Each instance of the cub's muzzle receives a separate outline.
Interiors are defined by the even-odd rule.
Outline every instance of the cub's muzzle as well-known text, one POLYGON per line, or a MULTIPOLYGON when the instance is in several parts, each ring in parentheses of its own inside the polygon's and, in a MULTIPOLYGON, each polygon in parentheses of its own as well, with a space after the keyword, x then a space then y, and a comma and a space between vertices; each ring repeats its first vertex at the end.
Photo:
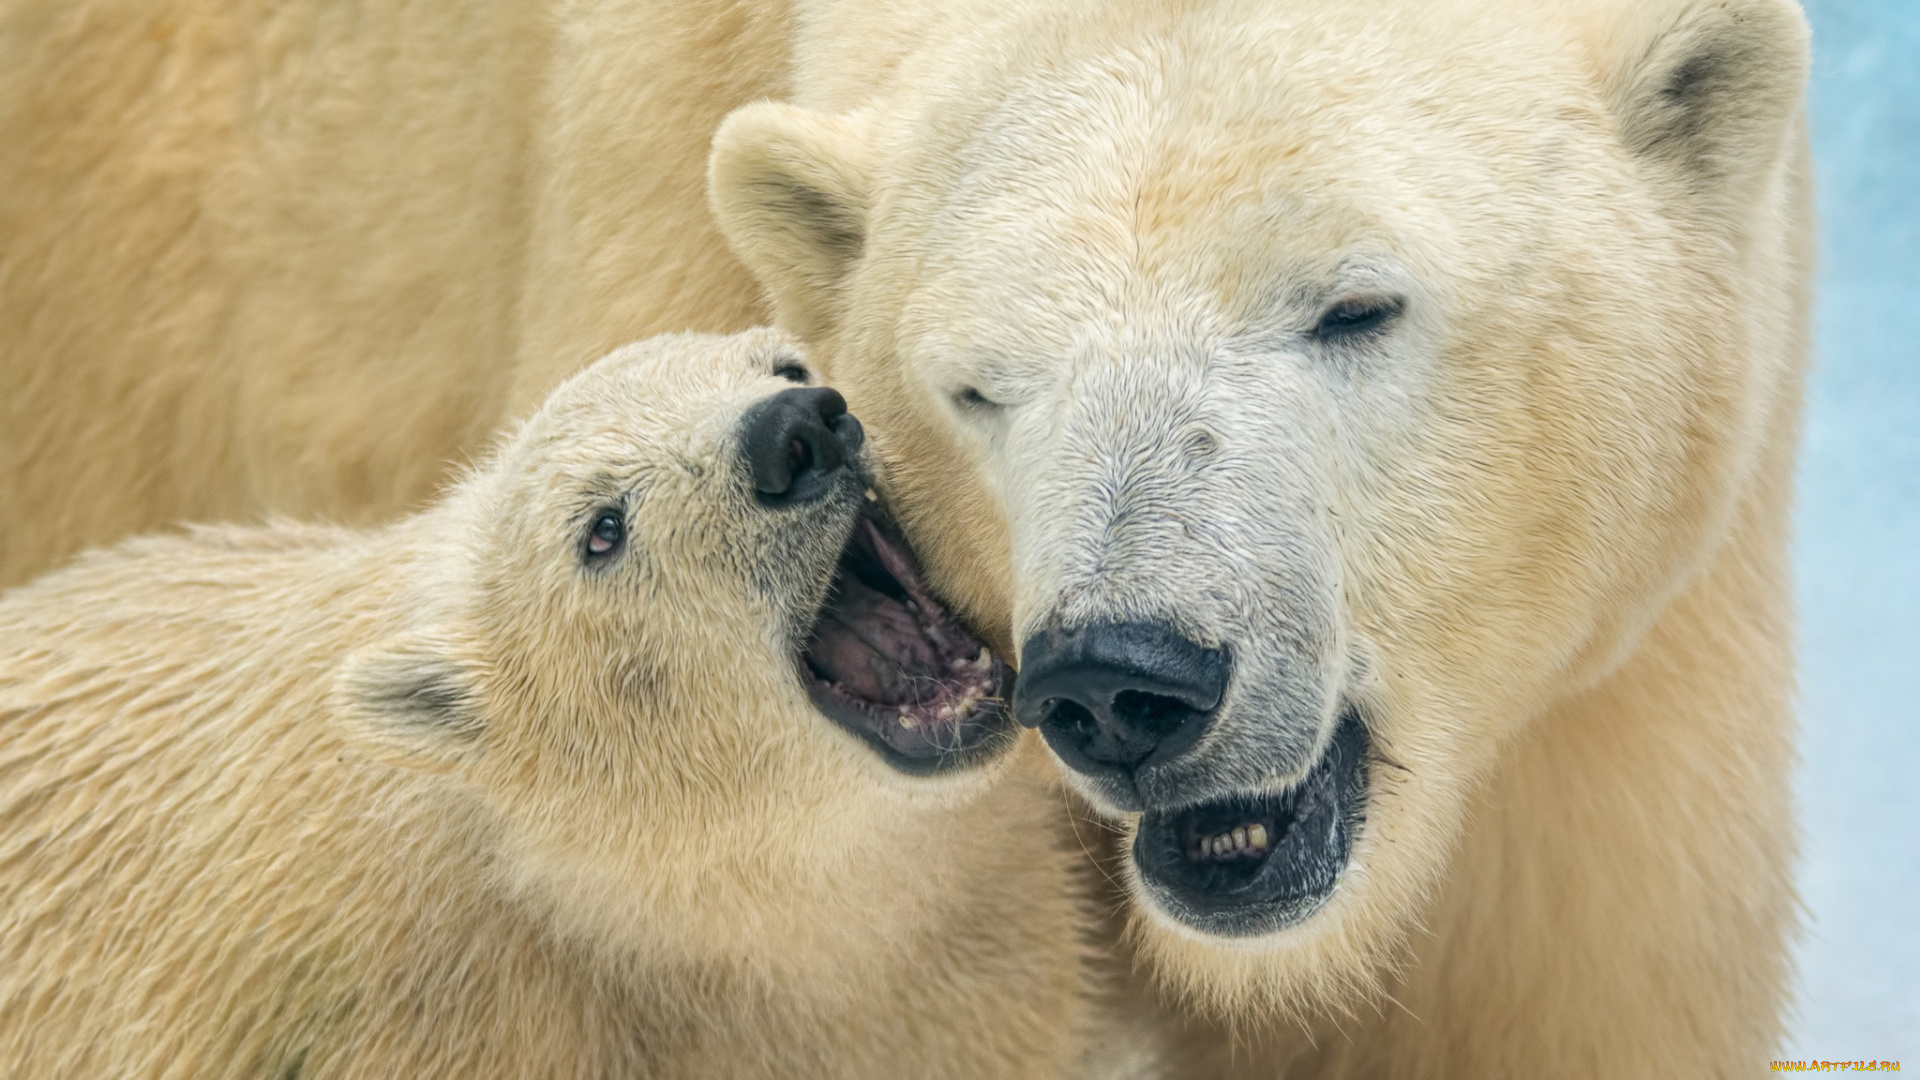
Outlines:
POLYGON ((833 478, 857 457, 865 438, 860 422, 849 413, 841 393, 829 388, 808 387, 783 390, 752 406, 742 417, 741 447, 752 473, 757 497, 765 505, 777 507, 799 505, 819 499, 831 490, 833 478))

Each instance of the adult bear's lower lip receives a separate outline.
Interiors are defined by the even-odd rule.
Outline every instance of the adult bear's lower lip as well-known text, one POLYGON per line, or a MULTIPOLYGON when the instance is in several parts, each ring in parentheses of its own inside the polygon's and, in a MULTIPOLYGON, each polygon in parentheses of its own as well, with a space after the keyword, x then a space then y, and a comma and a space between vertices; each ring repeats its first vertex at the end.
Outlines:
POLYGON ((1324 753, 1306 777, 1283 792, 1237 795, 1174 810, 1145 812, 1140 819, 1132 853, 1142 883, 1159 910, 1196 931, 1223 937, 1253 937, 1293 926, 1319 910, 1332 895, 1348 865, 1354 840, 1364 821, 1368 789, 1369 735, 1357 712, 1350 709, 1343 714, 1324 753))
POLYGON ((980 638, 969 631, 926 586, 911 548, 878 506, 872 504, 856 523, 840 558, 828 596, 799 661, 800 675, 816 708, 859 737, 896 769, 916 776, 944 773, 980 764, 1013 744, 1015 731, 1007 706, 1013 673, 980 638))

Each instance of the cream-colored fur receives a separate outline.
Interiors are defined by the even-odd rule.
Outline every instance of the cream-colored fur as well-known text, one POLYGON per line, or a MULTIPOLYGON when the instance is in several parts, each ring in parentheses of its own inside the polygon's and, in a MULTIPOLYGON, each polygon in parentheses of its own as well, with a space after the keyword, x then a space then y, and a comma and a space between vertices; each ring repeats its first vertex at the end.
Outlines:
POLYGON ((1136 936, 1159 980, 1234 1028, 1163 1014, 1191 1074, 1301 1075, 1572 1076, 1757 1072, 1778 1027, 1792 834, 1786 789, 1791 655, 1785 531, 1805 330, 1810 227, 1799 103, 1805 31, 1786 0, 1639 0, 1076 4, 800 2, 439 5, 14 3, 1 30, 0 211, 0 494, 0 580, 17 580, 71 549, 169 519, 278 510, 374 518, 417 499, 500 412, 522 412, 584 358, 648 332, 751 322, 755 287, 704 215, 704 147, 726 112, 765 95, 798 105, 744 111, 721 137, 714 202, 785 323, 807 335, 889 459, 894 499, 945 592, 1004 640, 1062 578, 1042 491, 1077 466, 1027 429, 1014 457, 944 396, 997 363, 1010 384, 1084 371, 1113 434, 1166 390, 1103 375, 1101 355, 1201 358, 1255 314, 1270 317, 1280 381, 1250 380, 1242 422, 1266 421, 1313 466, 1282 470, 1300 507, 1338 508, 1296 531, 1343 592, 1330 626, 1361 662, 1326 666, 1323 690, 1369 697, 1380 748, 1363 867, 1312 939, 1228 949, 1141 919, 1136 936), (1396 263, 1414 316, 1344 390, 1284 347, 1313 290, 1357 240, 1396 263))
POLYGON ((1619 3, 1164 3, 1111 7, 1029 0, 901 20, 866 4, 820 5, 819 33, 799 35, 794 102, 743 108, 717 134, 711 177, 720 226, 889 447, 901 512, 954 595, 1018 640, 1095 623, 1158 623, 1233 657, 1233 683, 1196 746, 1124 788, 1069 772, 1074 787, 1133 831, 1215 801, 1264 798, 1302 783, 1344 716, 1361 715, 1375 748, 1359 840, 1317 910, 1209 922, 1119 854, 1136 910, 1129 939, 1174 993, 1226 1022, 1170 1053, 1190 1069, 1334 1076, 1740 1075, 1760 1072, 1778 1035, 1790 914, 1790 643, 1785 532, 1805 332, 1808 223, 1800 108, 1807 44, 1797 8, 1779 0, 1636 0, 1619 3), (1385 313, 1360 334, 1325 328, 1342 309, 1385 313))
POLYGON ((287 524, 143 538, 97 551, 0 599, 0 1073, 10 1077, 1056 1077, 1077 1074, 1084 1024, 1085 899, 1043 764, 1007 761, 935 780, 908 780, 813 710, 792 668, 865 488, 852 473, 819 503, 770 511, 756 503, 734 430, 743 408, 786 386, 772 372, 795 355, 776 334, 675 337, 622 350, 566 384, 521 431, 430 510, 376 531, 287 524), (602 565, 581 554, 589 523, 609 505, 631 520, 627 541, 602 565))
POLYGON ((258 517, 263 511, 365 524, 423 504, 513 407, 523 416, 561 379, 619 344, 661 332, 741 329, 758 322, 755 287, 708 222, 704 182, 710 135, 729 109, 784 86, 784 45, 775 13, 698 4, 558 5, 546 0, 255 3, 250 0, 9 0, 0 7, 0 364, 0 585, 20 582, 82 548, 178 521, 258 517))

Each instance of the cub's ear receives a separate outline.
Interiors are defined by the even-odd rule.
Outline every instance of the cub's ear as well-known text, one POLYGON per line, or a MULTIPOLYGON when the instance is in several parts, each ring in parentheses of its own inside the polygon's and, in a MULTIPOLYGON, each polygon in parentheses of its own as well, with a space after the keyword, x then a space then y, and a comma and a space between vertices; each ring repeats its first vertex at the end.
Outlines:
POLYGON ((842 285, 864 248, 871 178, 866 124, 854 116, 825 114, 767 101, 738 109, 726 118, 714 137, 708 172, 710 204, 721 232, 772 297, 778 322, 804 340, 816 340, 833 330, 842 315, 842 285))
POLYGON ((351 655, 338 672, 333 691, 334 702, 356 742, 377 757, 398 765, 438 772, 450 771, 477 748, 485 729, 475 653, 460 635, 443 629, 407 633, 351 655))
POLYGON ((1809 61, 1809 32, 1798 6, 1790 0, 1683 0, 1677 3, 1632 2, 1613 6, 1620 15, 1615 25, 1599 29, 1598 46, 1623 136, 1631 150, 1655 163, 1679 184, 1678 194, 1727 221, 1749 212, 1771 173, 1786 159, 1799 123, 1809 61))

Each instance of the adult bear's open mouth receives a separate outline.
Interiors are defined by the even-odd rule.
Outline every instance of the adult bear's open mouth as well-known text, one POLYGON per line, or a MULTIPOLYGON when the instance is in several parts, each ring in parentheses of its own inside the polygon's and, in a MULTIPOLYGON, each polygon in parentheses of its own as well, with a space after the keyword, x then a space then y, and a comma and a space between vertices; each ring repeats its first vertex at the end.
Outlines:
POLYGON ((1140 819, 1132 853, 1143 884, 1166 913, 1185 926, 1214 935, 1240 937, 1269 933, 1303 921, 1327 901, 1348 865, 1354 838, 1364 819, 1368 785, 1369 736, 1356 711, 1345 711, 1324 753, 1305 778, 1278 794, 1235 796, 1173 811, 1147 811, 1140 819))
POLYGON ((844 547, 827 597, 799 662, 802 679, 817 709, 863 739, 897 770, 914 775, 945 773, 983 762, 1014 744, 1014 728, 1007 707, 1013 673, 983 641, 966 629, 926 587, 910 546, 876 504, 869 502, 844 547))

